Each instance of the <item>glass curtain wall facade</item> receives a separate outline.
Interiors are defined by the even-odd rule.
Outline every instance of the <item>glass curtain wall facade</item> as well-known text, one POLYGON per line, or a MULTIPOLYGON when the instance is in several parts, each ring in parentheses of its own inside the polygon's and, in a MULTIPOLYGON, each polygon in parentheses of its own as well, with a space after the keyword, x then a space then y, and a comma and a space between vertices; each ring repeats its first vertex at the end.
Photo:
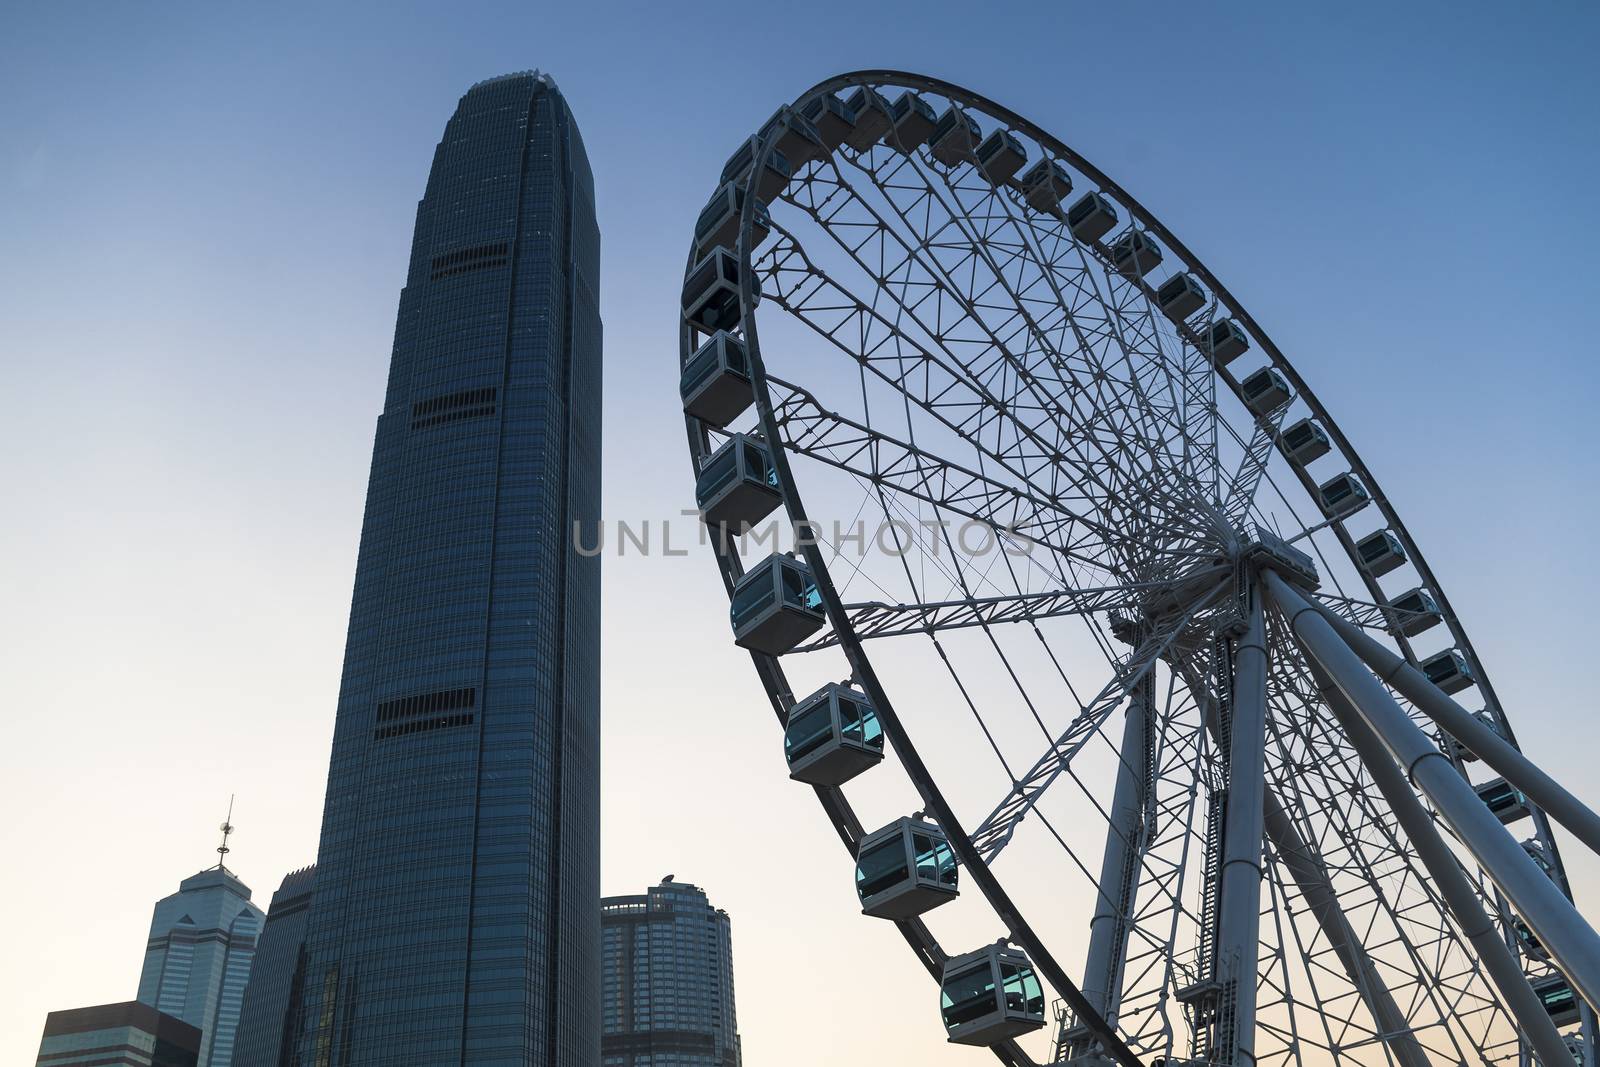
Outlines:
POLYGON ((742 1067, 734 999, 730 922, 727 913, 712 906, 701 889, 669 878, 643 895, 608 897, 602 901, 602 1063, 607 1067, 742 1067))
POLYGON ((243 994, 250 975, 263 919, 262 911, 251 902, 251 890, 223 866, 200 872, 180 882, 179 891, 156 903, 136 999, 202 1030, 198 1067, 230 1067, 243 994))
POLYGON ((314 887, 315 865, 287 874, 270 903, 243 1000, 236 1034, 232 1067, 291 1067, 305 963, 305 929, 314 887))
POLYGON ((385 403, 378 421, 355 581, 307 941, 299 1059, 305 1066, 500 1063, 585 1067, 598 1061, 599 560, 576 552, 571 530, 599 521, 601 329, 597 300, 599 245, 590 169, 574 117, 550 78, 532 72, 489 79, 464 94, 438 145, 417 215, 407 282, 401 295, 385 403))

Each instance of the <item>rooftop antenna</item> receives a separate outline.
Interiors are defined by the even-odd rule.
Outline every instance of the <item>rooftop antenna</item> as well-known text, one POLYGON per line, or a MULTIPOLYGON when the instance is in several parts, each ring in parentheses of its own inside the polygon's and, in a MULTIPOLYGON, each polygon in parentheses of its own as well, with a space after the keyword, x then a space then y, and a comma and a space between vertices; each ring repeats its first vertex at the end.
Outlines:
POLYGON ((222 832, 222 840, 216 851, 220 857, 216 869, 226 871, 225 858, 230 851, 227 844, 228 838, 235 829, 231 822, 231 817, 234 800, 234 795, 230 795, 230 799, 227 816, 218 829, 222 832))

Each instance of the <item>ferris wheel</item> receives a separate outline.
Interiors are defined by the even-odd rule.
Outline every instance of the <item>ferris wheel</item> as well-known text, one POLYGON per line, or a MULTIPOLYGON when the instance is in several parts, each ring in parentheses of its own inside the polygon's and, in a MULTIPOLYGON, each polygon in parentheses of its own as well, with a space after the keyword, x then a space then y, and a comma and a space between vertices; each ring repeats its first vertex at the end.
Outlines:
POLYGON ((698 502, 728 592, 734 641, 748 650, 780 723, 789 777, 811 786, 851 856, 863 914, 894 923, 935 981, 929 1008, 952 1042, 988 1047, 1004 1062, 1380 1065, 1585 1063, 1600 995, 1600 938, 1575 909, 1551 824, 1600 852, 1600 818, 1526 758, 1467 633, 1393 505, 1300 373, 1214 275, 1150 212, 1071 148, 1012 111, 952 84, 904 72, 866 71, 830 78, 786 105, 734 152, 696 225, 682 290, 681 387, 698 502))

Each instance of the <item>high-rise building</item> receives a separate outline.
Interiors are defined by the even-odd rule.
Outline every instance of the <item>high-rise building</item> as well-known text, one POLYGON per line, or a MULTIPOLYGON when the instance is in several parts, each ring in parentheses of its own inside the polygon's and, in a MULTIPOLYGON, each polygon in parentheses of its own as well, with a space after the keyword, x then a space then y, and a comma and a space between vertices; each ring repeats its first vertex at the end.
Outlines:
POLYGON ((572 529, 599 522, 601 329, 597 300, 599 245, 590 168, 573 114, 548 76, 525 72, 481 81, 462 97, 439 142, 416 219, 408 277, 400 302, 385 403, 377 424, 307 938, 300 1058, 307 1067, 495 1062, 588 1067, 598 1061, 599 559, 578 554, 572 529))
POLYGON ((199 1067, 229 1067, 242 998, 256 950, 263 914, 251 901, 251 890, 221 864, 181 880, 178 892, 156 902, 136 999, 200 1029, 203 1035, 199 1051, 199 1067))
POLYGON ((668 877, 642 895, 606 897, 602 901, 602 1063, 607 1067, 741 1067, 741 1053, 735 1013, 730 924, 727 912, 712 907, 701 888, 668 877))
POLYGON ((232 1067, 292 1067, 304 973, 306 921, 313 893, 316 869, 314 865, 288 873, 270 903, 243 999, 235 1041, 232 1067))
POLYGON ((144 1003, 132 1001, 51 1012, 47 1017, 35 1067, 198 1067, 203 1031, 144 1003))

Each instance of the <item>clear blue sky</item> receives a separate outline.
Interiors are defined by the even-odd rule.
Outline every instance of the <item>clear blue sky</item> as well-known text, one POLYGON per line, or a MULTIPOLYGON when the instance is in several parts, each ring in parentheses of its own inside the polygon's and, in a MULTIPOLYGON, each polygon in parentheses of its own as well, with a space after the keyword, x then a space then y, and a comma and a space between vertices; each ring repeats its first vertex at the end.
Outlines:
MULTIPOLYGON (((131 997, 151 903, 205 863, 229 792, 240 793, 236 864, 263 904, 283 873, 313 859, 364 483, 414 215, 434 145, 459 94, 481 77, 535 66, 553 73, 577 112, 598 180, 606 332, 606 506, 613 517, 672 514, 691 497, 675 393, 675 297, 690 226, 729 150, 775 107, 827 75, 864 66, 913 69, 968 85, 1049 128, 1118 180, 1199 253, 1287 351, 1385 485, 1466 621, 1528 748, 1595 801, 1593 747, 1594 457, 1596 265, 1600 15, 1579 3, 1251 4, 592 4, 438 5, 57 4, 10 8, 0 23, 0 366, 6 399, 0 448, 7 521, 0 528, 0 673, 9 688, 0 766, 8 950, 0 974, 0 1061, 25 1062, 48 1009, 131 997)), ((714 569, 701 557, 607 563, 605 889, 630 893, 672 870, 733 913, 742 1027, 752 1064, 849 1063, 851 1050, 892 1048, 948 1063, 926 985, 891 930, 852 916, 847 866, 809 797, 783 781, 756 681, 728 643, 714 569), (839 974, 882 977, 878 1012, 847 1014, 839 974), (795 851, 781 877, 747 858, 775 823, 795 851), (834 1033, 807 1033, 792 1016, 796 995, 840 1013, 834 1033)))

